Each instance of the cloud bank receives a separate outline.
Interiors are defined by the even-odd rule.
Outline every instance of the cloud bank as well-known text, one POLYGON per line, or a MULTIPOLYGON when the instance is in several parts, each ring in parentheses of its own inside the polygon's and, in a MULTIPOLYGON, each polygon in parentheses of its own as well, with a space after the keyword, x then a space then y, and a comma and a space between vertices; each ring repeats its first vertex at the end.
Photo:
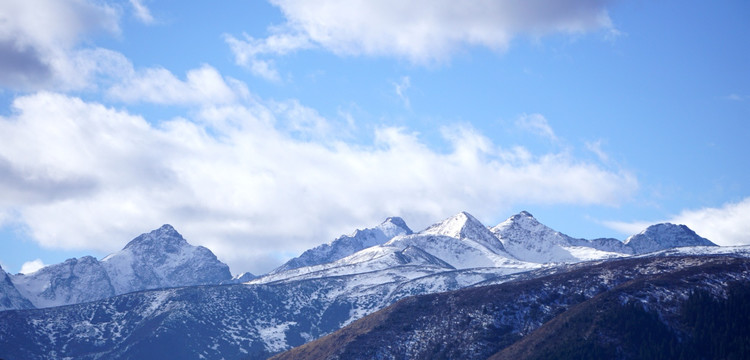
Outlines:
POLYGON ((92 67, 96 60, 107 57, 108 53, 102 49, 97 51, 78 49, 77 44, 89 34, 101 32, 119 34, 119 17, 117 11, 111 6, 79 0, 5 0, 0 3, 0 86, 20 90, 35 90, 47 88, 72 89, 85 87, 89 73, 97 70, 92 67))
MULTIPOLYGON (((401 215, 416 229, 466 208, 481 217, 493 217, 519 204, 618 204, 637 189, 637 181, 629 173, 609 170, 592 163, 579 161, 566 154, 532 154, 522 148, 505 149, 468 126, 443 127, 442 133, 451 150, 443 152, 430 148, 415 134, 403 128, 378 127, 372 144, 351 144, 340 140, 332 123, 296 101, 267 102, 223 95, 218 102, 202 102, 190 119, 178 118, 155 124, 137 115, 67 95, 45 92, 15 98, 12 115, 0 119, 0 131, 5 139, 0 145, 0 206, 1 220, 23 223, 34 240, 48 248, 95 249, 104 252, 118 251, 129 238, 170 222, 192 242, 210 247, 236 271, 266 271, 287 257, 359 227, 376 225, 387 216, 401 215)), ((192 94, 195 83, 223 83, 206 67, 190 71, 186 80, 169 80, 181 92, 192 94)), ((183 101, 180 95, 152 101, 183 101)))
POLYGON ((514 38, 522 35, 536 37, 554 33, 580 33, 595 30, 615 31, 605 7, 611 0, 567 0, 550 2, 541 0, 514 1, 478 0, 467 1, 435 0, 402 1, 396 0, 370 1, 362 0, 270 0, 273 4, 280 8, 286 18, 286 23, 272 28, 273 34, 264 40, 245 35, 241 39, 227 34, 226 39, 235 55, 236 63, 247 66, 256 75, 272 80, 280 80, 271 57, 313 47, 318 47, 343 56, 384 56, 404 59, 416 64, 430 64, 446 62, 454 54, 468 47, 483 47, 499 52, 506 50, 514 38))

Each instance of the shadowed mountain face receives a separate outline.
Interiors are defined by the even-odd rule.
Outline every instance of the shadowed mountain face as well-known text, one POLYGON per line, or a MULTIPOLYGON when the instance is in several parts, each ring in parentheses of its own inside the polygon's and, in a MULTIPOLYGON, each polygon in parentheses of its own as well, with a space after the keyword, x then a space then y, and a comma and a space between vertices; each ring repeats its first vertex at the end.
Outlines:
MULTIPOLYGON (((728 256, 683 256, 612 260, 598 264, 578 265, 556 274, 491 286, 467 289, 446 293, 411 297, 364 318, 330 335, 277 356, 273 359, 401 359, 486 359, 494 355, 498 359, 516 359, 555 354, 556 347, 569 346, 565 341, 553 341, 563 334, 567 337, 576 337, 583 333, 603 335, 594 345, 606 355, 633 334, 626 331, 610 332, 611 338, 604 336, 619 323, 611 324, 606 330, 602 325, 608 321, 593 322, 579 318, 584 314, 606 314, 601 319, 619 319, 626 315, 641 316, 636 322, 648 325, 655 334, 683 335, 682 318, 685 302, 696 290, 721 298, 725 297, 731 283, 747 281, 750 271, 750 258, 728 256), (577 321, 575 331, 563 331, 577 321), (619 308, 623 304, 637 304, 632 308, 619 308)), ((640 358, 638 353, 624 352, 624 358, 640 358)))

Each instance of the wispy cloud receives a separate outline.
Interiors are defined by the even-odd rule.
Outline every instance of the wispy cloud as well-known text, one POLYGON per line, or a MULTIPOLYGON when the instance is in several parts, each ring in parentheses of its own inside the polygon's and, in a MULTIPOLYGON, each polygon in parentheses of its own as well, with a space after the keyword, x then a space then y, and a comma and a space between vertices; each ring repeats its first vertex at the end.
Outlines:
POLYGON ((731 94, 726 98, 729 100, 741 102, 744 101, 750 101, 750 95, 731 94))
POLYGON ((400 98, 406 108, 409 109, 411 108, 410 100, 406 93, 406 92, 411 86, 411 81, 409 76, 403 76, 399 82, 393 83, 396 95, 400 98))
MULTIPOLYGON (((173 224, 192 242, 210 247, 236 270, 265 271, 282 260, 280 254, 301 251, 355 228, 379 223, 385 216, 402 215, 416 228, 460 210, 470 210, 478 216, 493 216, 520 204, 619 204, 637 189, 638 181, 627 172, 613 172, 565 154, 534 154, 523 148, 505 150, 469 126, 446 127, 443 132, 450 151, 433 149, 405 128, 382 127, 375 130, 372 144, 350 144, 337 139, 338 126, 296 101, 277 103, 249 100, 223 104, 204 102, 189 119, 178 118, 153 125, 140 116, 73 97, 46 92, 15 98, 13 115, 0 119, 0 133, 5 134, 0 146, 0 171, 13 176, 0 176, 0 211, 17 213, 15 220, 22 223, 42 246, 57 248, 97 249, 105 253, 119 249, 127 239, 165 223, 173 224), (44 186, 27 187, 31 181, 43 181, 44 186)), ((192 83, 189 79, 178 83, 182 86, 192 83)))
POLYGON ((603 140, 600 139, 593 142, 586 142, 585 145, 587 149, 596 155, 599 159, 601 161, 605 163, 609 161, 609 156, 602 148, 603 140))
POLYGON ((638 221, 634 222, 604 222, 608 227, 627 234, 635 234, 653 223, 668 222, 686 225, 702 236, 720 245, 741 245, 750 244, 750 238, 746 235, 750 233, 750 197, 735 203, 727 203, 717 208, 705 208, 694 210, 686 210, 675 216, 653 222, 638 221))
POLYGON ((270 36, 264 39, 257 39, 244 33, 244 39, 239 39, 231 35, 225 35, 224 37, 235 57, 235 62, 239 65, 245 66, 255 75, 277 83, 281 78, 272 60, 268 56, 283 55, 292 52, 313 47, 313 45, 306 35, 292 34, 285 34, 283 33, 270 36))
POLYGON ((557 137, 546 119, 543 115, 536 113, 532 114, 524 114, 518 117, 515 123, 517 127, 553 141, 557 139, 557 137))
POLYGON ((154 18, 151 13, 148 7, 144 5, 142 0, 129 0, 133 8, 135 16, 142 22, 145 24, 150 24, 154 23, 154 18))

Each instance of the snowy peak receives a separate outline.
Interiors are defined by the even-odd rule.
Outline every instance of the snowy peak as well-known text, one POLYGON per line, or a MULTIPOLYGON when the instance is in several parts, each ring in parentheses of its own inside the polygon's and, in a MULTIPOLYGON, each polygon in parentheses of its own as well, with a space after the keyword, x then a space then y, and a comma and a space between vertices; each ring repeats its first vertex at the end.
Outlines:
POLYGON ((350 235, 343 235, 327 244, 323 244, 307 250, 298 257, 291 259, 281 266, 272 271, 271 274, 274 274, 293 269, 330 263, 344 258, 364 249, 377 245, 381 245, 398 236, 405 235, 409 235, 413 233, 402 218, 398 217, 389 217, 379 225, 372 228, 357 230, 350 235))
POLYGON ((147 289, 181 286, 211 284, 218 284, 232 278, 227 265, 218 260, 212 252, 204 247, 191 245, 170 225, 164 225, 158 229, 141 235, 128 243, 124 249, 103 259, 102 263, 110 277, 117 294, 147 289))
POLYGON ((166 224, 157 229, 141 235, 135 238, 128 243, 123 250, 130 249, 137 251, 154 251, 170 253, 174 253, 179 252, 179 249, 185 247, 192 247, 170 224, 166 224))
POLYGON ((441 222, 431 226, 419 233, 421 235, 435 235, 446 236, 463 240, 470 240, 480 244, 497 254, 507 254, 500 240, 483 224, 469 213, 463 211, 441 222))
POLYGON ((376 227, 378 229, 382 231, 386 237, 391 238, 400 235, 409 235, 414 232, 408 227, 406 223, 402 218, 398 217, 388 217, 385 221, 376 227))
POLYGON ((635 254, 642 254, 671 248, 691 246, 717 246, 714 243, 698 235, 692 230, 684 225, 677 225, 669 223, 662 223, 650 226, 640 233, 630 237, 625 241, 625 245, 631 248, 635 254))
POLYGON ((542 224, 527 211, 521 211, 520 213, 512 216, 503 222, 492 228, 492 233, 514 240, 521 240, 521 238, 526 238, 533 237, 545 234, 561 234, 542 224))
POLYGON ((614 257, 622 255, 608 250, 609 243, 597 244, 585 240, 572 238, 552 229, 541 223, 528 212, 522 211, 496 226, 491 230, 501 241, 509 253, 521 260, 537 263, 566 263, 614 257))
POLYGON ((68 259, 62 263, 46 266, 32 273, 12 275, 12 280, 19 292, 33 303, 35 307, 41 308, 71 304, 97 300, 116 295, 105 269, 98 260, 90 256, 85 256, 78 259, 74 258, 68 259))

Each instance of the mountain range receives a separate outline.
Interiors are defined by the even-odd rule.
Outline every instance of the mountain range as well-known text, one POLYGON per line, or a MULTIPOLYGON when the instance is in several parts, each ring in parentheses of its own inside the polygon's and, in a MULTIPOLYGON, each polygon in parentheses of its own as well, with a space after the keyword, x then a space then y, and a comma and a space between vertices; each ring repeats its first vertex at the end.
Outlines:
POLYGON ((215 284, 232 279, 229 267, 217 259, 211 251, 204 247, 190 245, 171 225, 165 225, 149 233, 140 235, 131 241, 120 251, 106 257, 100 261, 90 256, 67 260, 63 263, 47 266, 33 273, 10 275, 10 280, 20 294, 37 308, 42 308, 88 302, 136 291, 159 288, 211 284, 215 284))
MULTIPOLYGON (((678 258, 716 259, 747 259, 747 249, 718 247, 683 225, 657 224, 623 241, 613 239, 577 240, 547 227, 524 211, 491 228, 464 211, 414 234, 402 219, 392 216, 376 227, 357 231, 307 251, 260 278, 247 273, 232 278, 227 267, 207 249, 190 245, 169 224, 132 240, 124 249, 101 260, 85 257, 46 267, 32 274, 7 275, 0 270, 0 322, 0 358, 156 358, 164 351, 181 358, 265 358, 310 342, 335 331, 359 324, 365 317, 398 302, 409 301, 414 296, 513 284, 582 270, 599 266, 670 259, 659 273, 691 267, 690 261, 671 261, 678 258)), ((624 275, 625 268, 612 265, 612 277, 633 278, 652 274, 624 275)), ((564 310, 557 309, 535 321, 535 329, 564 310)), ((586 300, 596 294, 585 287, 576 287, 586 300)), ((531 332, 531 327, 508 338, 516 340, 531 332)), ((597 288, 601 294, 614 288, 606 286, 597 288)))

